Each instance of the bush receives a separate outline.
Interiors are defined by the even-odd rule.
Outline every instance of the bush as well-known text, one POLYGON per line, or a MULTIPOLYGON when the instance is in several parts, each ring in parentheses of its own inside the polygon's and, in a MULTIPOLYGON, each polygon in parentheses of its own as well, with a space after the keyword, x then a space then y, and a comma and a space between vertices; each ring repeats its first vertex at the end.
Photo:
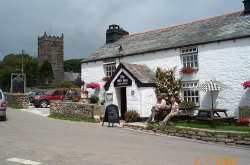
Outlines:
POLYGON ((194 109, 195 107, 195 103, 190 101, 191 102, 183 101, 179 104, 179 108, 180 107, 188 109, 194 109))
POLYGON ((248 126, 250 121, 248 118, 240 118, 236 121, 236 125, 241 126, 248 126))
POLYGON ((125 112, 124 116, 125 114, 125 122, 128 122, 126 123, 131 122, 135 122, 139 121, 140 117, 139 113, 137 111, 133 110, 128 110, 130 111, 125 112))
POLYGON ((99 97, 97 96, 91 96, 90 99, 90 103, 97 104, 99 100, 99 97))

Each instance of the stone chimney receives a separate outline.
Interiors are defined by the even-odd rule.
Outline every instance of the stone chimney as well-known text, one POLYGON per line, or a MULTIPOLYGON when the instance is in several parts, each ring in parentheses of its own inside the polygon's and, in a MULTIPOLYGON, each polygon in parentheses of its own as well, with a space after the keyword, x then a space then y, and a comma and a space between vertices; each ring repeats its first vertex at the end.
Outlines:
POLYGON ((106 31, 106 44, 113 43, 120 39, 121 37, 122 39, 122 36, 126 35, 130 34, 129 33, 121 28, 119 27, 121 26, 117 25, 113 24, 114 25, 109 25, 109 27, 106 31))
POLYGON ((244 13, 245 15, 250 13, 250 0, 245 0, 243 1, 244 5, 244 13))

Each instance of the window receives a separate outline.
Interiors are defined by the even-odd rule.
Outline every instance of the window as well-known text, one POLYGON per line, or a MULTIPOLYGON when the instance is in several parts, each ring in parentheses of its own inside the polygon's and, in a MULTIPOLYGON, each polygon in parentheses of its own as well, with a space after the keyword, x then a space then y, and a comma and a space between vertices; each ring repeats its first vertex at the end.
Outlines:
POLYGON ((183 48, 185 49, 181 49, 181 55, 183 67, 189 67, 198 68, 198 49, 196 48, 183 48))
POLYGON ((198 82, 196 81, 192 82, 182 82, 182 92, 184 101, 189 101, 187 102, 191 101, 195 103, 197 105, 199 105, 199 91, 194 88, 198 87, 198 82))
POLYGON ((107 77, 111 77, 115 71, 116 69, 116 63, 115 59, 107 59, 109 60, 104 60, 103 63, 104 70, 105 74, 107 77))

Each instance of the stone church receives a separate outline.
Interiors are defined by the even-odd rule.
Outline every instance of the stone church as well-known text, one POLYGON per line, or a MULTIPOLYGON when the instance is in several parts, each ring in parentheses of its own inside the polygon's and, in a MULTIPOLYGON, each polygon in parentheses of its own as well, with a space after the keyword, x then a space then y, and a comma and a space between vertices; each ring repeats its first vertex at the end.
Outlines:
POLYGON ((46 60, 48 60, 52 66, 52 68, 54 75, 54 79, 53 84, 56 84, 62 82, 64 79, 64 71, 63 67, 64 59, 64 45, 63 37, 64 39, 63 33, 61 37, 57 36, 48 36, 45 31, 44 36, 39 37, 38 35, 38 57, 39 65, 43 65, 41 64, 46 60))

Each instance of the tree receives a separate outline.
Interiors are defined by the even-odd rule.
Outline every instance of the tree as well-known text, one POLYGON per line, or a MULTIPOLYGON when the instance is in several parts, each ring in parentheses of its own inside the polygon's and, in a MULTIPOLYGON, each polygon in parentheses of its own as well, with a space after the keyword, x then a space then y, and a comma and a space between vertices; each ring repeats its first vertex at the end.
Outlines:
POLYGON ((24 68, 24 74, 26 74, 26 85, 30 87, 35 85, 36 83, 31 79, 32 75, 36 75, 35 76, 38 74, 37 65, 37 59, 27 54, 9 54, 4 57, 3 61, 1 61, 0 66, 0 88, 1 88, 5 91, 9 91, 11 82, 11 73, 22 73, 22 62, 23 60, 24 68))
POLYGON ((175 72, 176 68, 165 70, 167 69, 162 69, 158 67, 156 71, 156 76, 157 80, 156 87, 156 94, 161 94, 166 100, 170 102, 171 97, 173 97, 175 98, 178 103, 179 101, 179 95, 181 88, 181 84, 180 79, 176 78, 175 77, 175 72))
POLYGON ((52 83, 54 78, 53 69, 52 71, 52 66, 49 62, 48 60, 45 60, 41 66, 39 70, 39 79, 41 83, 41 85, 49 85, 49 83, 52 83))
POLYGON ((64 63, 64 71, 67 72, 75 72, 80 73, 81 71, 81 60, 83 59, 71 59, 69 60, 65 60, 64 63))

